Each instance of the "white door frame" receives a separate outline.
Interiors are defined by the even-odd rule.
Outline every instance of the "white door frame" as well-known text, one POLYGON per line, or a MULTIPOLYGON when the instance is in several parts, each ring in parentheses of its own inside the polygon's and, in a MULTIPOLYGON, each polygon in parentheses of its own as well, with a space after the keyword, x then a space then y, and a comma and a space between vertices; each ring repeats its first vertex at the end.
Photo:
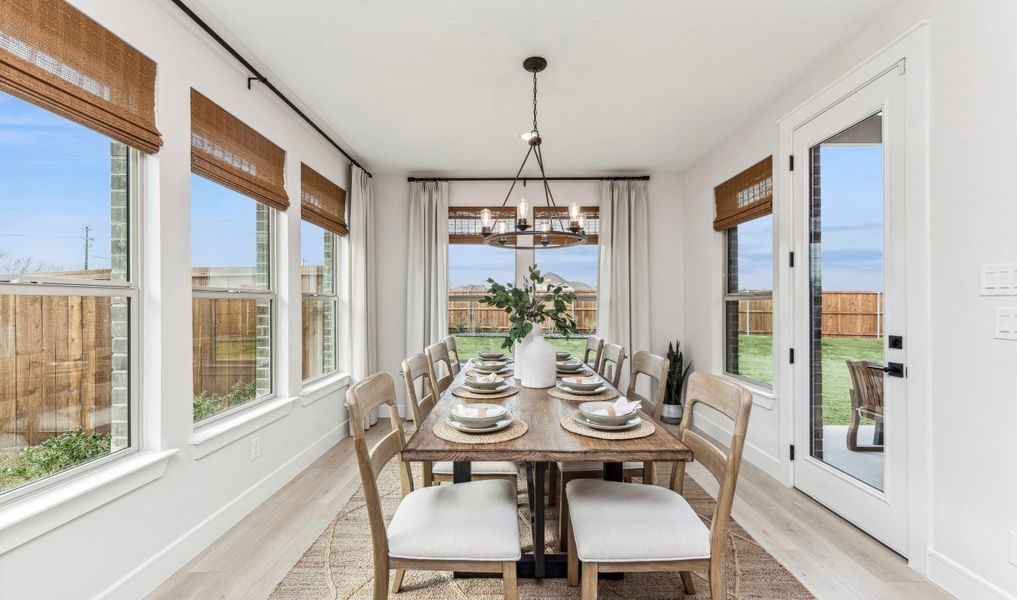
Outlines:
MULTIPOLYGON (((794 439, 795 386, 800 384, 801 363, 792 366, 787 358, 795 344, 793 302, 781 300, 795 298, 794 269, 789 264, 789 254, 794 248, 793 174, 789 169, 789 157, 793 152, 793 131, 903 61, 905 72, 905 192, 907 272, 905 286, 907 290, 905 327, 908 333, 907 431, 908 545, 907 552, 910 566, 921 573, 927 572, 929 542, 931 538, 929 511, 931 449, 929 435, 931 414, 927 407, 931 386, 931 320, 928 185, 929 87, 928 83, 929 23, 924 20, 777 121, 779 153, 775 159, 775 203, 774 242, 776 281, 774 293, 777 310, 774 342, 778 372, 777 387, 780 416, 780 442, 783 483, 793 486, 793 467, 789 451, 794 439)), ((806 157, 796 157, 796 169, 806 168, 806 157)), ((806 257, 799 255, 796 265, 800 267, 806 263, 806 257)))

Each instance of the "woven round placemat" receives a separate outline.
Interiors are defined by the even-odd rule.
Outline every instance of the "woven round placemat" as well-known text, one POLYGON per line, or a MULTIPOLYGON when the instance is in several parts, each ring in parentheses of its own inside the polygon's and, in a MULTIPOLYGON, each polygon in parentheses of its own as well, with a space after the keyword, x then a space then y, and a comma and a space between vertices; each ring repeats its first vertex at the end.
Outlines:
POLYGON ((617 431, 606 431, 596 430, 582 425, 576 422, 573 415, 565 415, 560 421, 561 426, 568 431, 576 434, 594 438, 613 440, 624 440, 641 438, 653 434, 655 430, 655 426, 646 418, 642 418, 639 426, 631 430, 617 431))
POLYGON ((483 434, 473 434, 461 432, 451 427, 443 420, 433 427, 433 434, 438 438, 455 443, 472 444, 484 444, 504 442, 520 437, 528 431, 528 425, 517 418, 509 427, 500 431, 483 434))
MULTIPOLYGON (((467 372, 467 376, 473 376, 477 377, 490 375, 490 373, 483 372, 475 370, 471 370, 467 372)), ((514 376, 514 370, 509 370, 508 372, 502 373, 497 373, 500 377, 506 378, 514 376)))
POLYGON ((485 394, 473 392, 462 387, 457 387, 452 389, 452 394, 461 398, 476 399, 496 399, 505 398, 517 394, 519 390, 514 386, 510 386, 509 389, 493 394, 485 394))
POLYGON ((598 401, 610 400, 618 397, 620 393, 612 388, 600 393, 592 395, 582 395, 569 393, 556 387, 553 387, 548 390, 548 395, 561 399, 575 402, 598 401))

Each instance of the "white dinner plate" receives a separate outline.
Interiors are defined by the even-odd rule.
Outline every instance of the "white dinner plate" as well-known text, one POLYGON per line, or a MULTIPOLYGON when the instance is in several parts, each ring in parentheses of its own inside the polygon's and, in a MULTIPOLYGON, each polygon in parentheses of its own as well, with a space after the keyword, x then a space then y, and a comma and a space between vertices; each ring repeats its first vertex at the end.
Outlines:
POLYGON ((490 427, 484 428, 471 428, 451 418, 447 418, 445 421, 449 426, 461 432, 475 434, 496 432, 504 429, 508 427, 513 423, 514 418, 510 415, 499 421, 490 427))
POLYGON ((464 383, 461 387, 471 392, 479 394, 496 394, 507 390, 511 387, 508 383, 503 383, 497 387, 492 389, 476 388, 464 383))
POLYGON ((602 393, 609 389, 607 385, 602 385, 595 389, 591 390, 582 390, 574 389, 563 383, 559 383, 556 387, 561 390, 568 393, 578 395, 594 395, 602 393))
POLYGON ((639 416, 635 416, 624 424, 620 425, 606 425, 594 422, 587 419, 577 412, 573 417, 576 422, 587 427, 594 429, 606 431, 619 431, 632 429, 636 427, 641 423, 641 419, 639 416))

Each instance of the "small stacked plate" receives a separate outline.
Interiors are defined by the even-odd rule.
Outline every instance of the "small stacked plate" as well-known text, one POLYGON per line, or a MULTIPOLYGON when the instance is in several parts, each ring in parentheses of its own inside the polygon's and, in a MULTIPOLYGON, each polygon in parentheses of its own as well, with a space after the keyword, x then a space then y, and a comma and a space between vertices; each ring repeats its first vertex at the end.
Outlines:
POLYGON ((487 360, 481 359, 472 363, 472 369, 485 374, 495 373, 502 374, 508 373, 511 369, 508 365, 507 359, 498 360, 487 360))
POLYGON ((635 411, 624 414, 614 414, 612 406, 615 402, 607 401, 601 402, 587 402, 580 404, 578 412, 573 415, 574 420, 581 425, 597 430, 608 431, 622 431, 632 429, 640 425, 641 419, 635 411))
POLYGON ((565 360, 558 360, 556 363, 556 369, 558 373, 566 375, 581 375, 586 373, 586 365, 580 360, 573 358, 569 358, 565 360))
POLYGON ((514 387, 506 382, 505 378, 498 375, 477 377, 468 375, 465 379, 461 387, 476 394, 498 394, 514 387))
POLYGON ((479 434, 497 432, 510 426, 516 418, 506 407, 494 404, 474 403, 454 404, 446 421, 449 426, 461 432, 479 434))
POLYGON ((584 396, 600 394, 610 389, 600 376, 579 376, 563 377, 561 381, 555 386, 559 389, 570 394, 584 396))
POLYGON ((556 361, 563 361, 568 360, 571 356, 570 352, 564 351, 556 351, 555 356, 556 354, 556 361))

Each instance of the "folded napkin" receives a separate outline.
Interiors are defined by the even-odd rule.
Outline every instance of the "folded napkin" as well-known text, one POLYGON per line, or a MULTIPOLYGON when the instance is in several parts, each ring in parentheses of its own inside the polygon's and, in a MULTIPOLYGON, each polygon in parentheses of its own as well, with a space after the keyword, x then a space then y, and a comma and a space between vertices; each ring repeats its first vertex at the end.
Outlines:
POLYGON ((493 405, 474 404, 472 405, 460 405, 456 407, 455 414, 465 417, 480 418, 500 416, 506 412, 505 406, 493 405))
POLYGON ((620 396, 610 407, 594 410, 592 414, 604 416, 620 416, 635 412, 639 409, 641 405, 639 401, 628 401, 624 396, 620 396))
POLYGON ((481 375, 475 376, 476 381, 480 383, 492 383, 496 381, 499 376, 495 373, 491 373, 486 375, 481 375))

